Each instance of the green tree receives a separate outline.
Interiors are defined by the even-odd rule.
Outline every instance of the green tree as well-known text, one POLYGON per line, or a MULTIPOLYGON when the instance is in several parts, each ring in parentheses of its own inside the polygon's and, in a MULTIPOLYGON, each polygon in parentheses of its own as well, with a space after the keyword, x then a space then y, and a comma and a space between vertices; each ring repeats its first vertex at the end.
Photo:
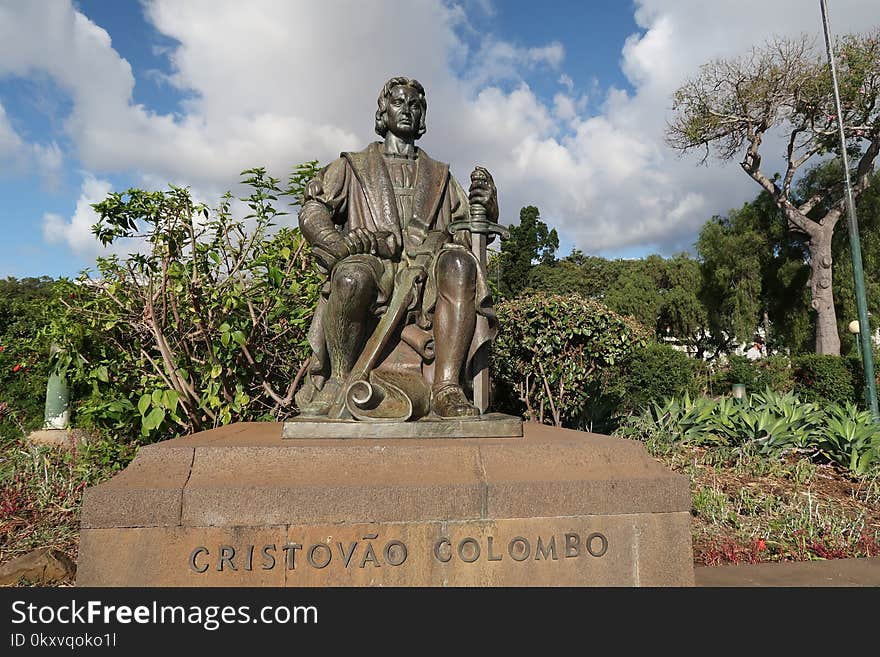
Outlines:
MULTIPOLYGON (((686 253, 682 253, 665 260, 658 272, 663 275, 659 281, 661 301, 658 311, 657 331, 658 337, 672 336, 685 346, 692 355, 702 358, 711 346, 715 346, 717 351, 718 342, 708 330, 708 314, 702 298, 703 279, 699 262, 686 253)), ((652 255, 649 260, 659 258, 652 255)))
MULTIPOLYGON (((682 85, 673 95, 674 116, 667 129, 668 144, 679 151, 702 150, 704 164, 713 150, 722 161, 740 157, 743 170, 765 190, 783 215, 789 229, 801 235, 809 253, 811 306, 816 313, 815 350, 821 354, 840 354, 840 345, 832 282, 832 245, 834 230, 845 209, 841 175, 832 180, 813 179, 813 194, 798 198, 796 179, 805 165, 814 163, 826 154, 839 152, 838 132, 828 67, 823 54, 807 36, 799 39, 780 39, 754 50, 746 57, 729 60, 716 60, 703 66, 698 76, 682 85), (780 175, 769 175, 762 167, 761 150, 766 134, 781 134, 786 142, 785 171, 780 175)), ((859 196, 870 187, 873 163, 880 149, 880 31, 876 28, 866 35, 848 35, 838 40, 839 75, 844 116, 840 117, 847 137, 847 148, 853 157, 854 195, 859 196)))
POLYGON ((702 352, 709 337, 705 330, 706 314, 700 299, 701 277, 699 263, 684 252, 666 260, 657 254, 643 259, 620 259, 610 260, 595 256, 588 256, 575 249, 572 254, 551 264, 539 264, 532 269, 527 290, 531 292, 544 292, 552 294, 578 294, 584 297, 601 301, 617 313, 633 317, 659 337, 675 337, 693 352, 702 352))
POLYGON ((608 260, 602 257, 586 255, 578 249, 573 249, 571 254, 550 264, 540 263, 533 268, 530 274, 528 290, 538 292, 545 292, 553 294, 567 294, 576 293, 588 298, 603 299, 610 285, 618 278, 620 273, 617 261, 608 260))
POLYGON ((527 206, 520 209, 520 225, 510 225, 510 238, 502 242, 500 253, 500 276, 499 285, 500 293, 506 297, 515 297, 526 289, 529 284, 531 271, 536 264, 551 265, 555 260, 555 253, 559 246, 559 239, 555 229, 551 229, 540 219, 538 207, 527 206))
POLYGON ((810 317, 808 290, 805 286, 810 274, 808 262, 809 252, 801 234, 788 231, 784 218, 770 195, 762 191, 754 200, 722 217, 715 217, 704 225, 697 243, 704 283, 702 298, 708 312, 710 331, 728 336, 736 343, 747 342, 760 327, 764 329, 770 350, 787 350, 794 353, 813 350, 815 343, 815 329, 810 317))
POLYGON ((706 314, 700 299, 701 280, 699 264, 685 252, 670 258, 664 258, 655 254, 636 260, 617 260, 609 262, 609 268, 614 277, 603 298, 604 302, 616 312, 634 317, 643 325, 650 328, 658 338, 674 338, 694 353, 703 354, 709 335, 705 332, 706 314))
POLYGON ((702 298, 708 312, 710 332, 727 336, 739 343, 750 341, 753 335, 762 324, 767 310, 765 282, 770 260, 773 256, 773 241, 770 233, 776 215, 775 208, 767 205, 768 196, 764 195, 723 217, 714 217, 702 227, 696 246, 700 258, 703 280, 702 298))
POLYGON ((603 302, 610 308, 620 314, 633 317, 642 325, 656 333, 658 324, 658 319, 662 301, 657 283, 650 273, 646 262, 640 261, 618 261, 618 265, 622 265, 620 273, 611 284, 604 295, 603 302))
POLYGON ((587 276, 583 268, 566 259, 562 259, 551 265, 543 264, 536 265, 530 273, 527 292, 545 292, 559 294, 572 294, 577 293, 589 297, 594 296, 589 289, 587 276))

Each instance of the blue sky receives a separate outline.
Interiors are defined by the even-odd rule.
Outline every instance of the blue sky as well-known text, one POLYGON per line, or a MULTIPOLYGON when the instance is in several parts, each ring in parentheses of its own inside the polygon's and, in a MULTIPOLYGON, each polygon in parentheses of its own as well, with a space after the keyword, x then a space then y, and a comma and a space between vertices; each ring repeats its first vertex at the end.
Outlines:
MULTIPOLYGON (((279 178, 305 159, 329 160, 343 150, 359 149, 371 140, 376 93, 389 76, 403 74, 418 78, 428 90, 428 133, 419 144, 463 181, 476 163, 490 168, 498 185, 503 224, 516 222, 521 205, 537 204, 545 221, 560 230, 563 255, 573 248, 614 258, 690 249, 703 222, 754 197, 759 189, 734 166, 701 167, 670 152, 661 140, 672 90, 709 58, 736 56, 773 34, 820 33, 818 2, 795 0, 708 3, 701 0, 572 1, 422 0, 410 2, 335 0, 323 2, 203 0, 0 0, 0 228, 0 276, 73 276, 101 253, 88 230, 94 219, 88 206, 113 189, 186 185, 211 205, 225 189, 235 189, 240 169, 263 164, 279 178)), ((875 1, 829 0, 833 28, 842 33, 879 22, 875 1)))

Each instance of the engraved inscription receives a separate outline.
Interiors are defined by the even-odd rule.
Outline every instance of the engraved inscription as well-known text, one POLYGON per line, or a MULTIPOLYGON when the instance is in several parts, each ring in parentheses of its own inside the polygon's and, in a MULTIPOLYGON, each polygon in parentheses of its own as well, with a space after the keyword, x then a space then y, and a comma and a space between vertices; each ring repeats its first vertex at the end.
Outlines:
MULTIPOLYGON (((196 547, 188 554, 187 567, 194 573, 203 574, 210 570, 221 572, 253 571, 255 567, 261 570, 272 570, 279 566, 292 571, 304 568, 323 570, 329 567, 366 569, 403 566, 410 556, 410 548, 400 539, 380 540, 376 532, 352 541, 332 540, 308 544, 290 541, 283 545, 269 544, 258 546, 251 544, 240 546, 223 544, 212 548, 202 545, 196 547)), ((508 539, 491 536, 476 537, 466 536, 456 541, 443 535, 434 542, 425 556, 443 564, 451 563, 473 564, 481 561, 498 562, 555 561, 587 557, 602 558, 609 550, 609 541, 604 534, 597 531, 584 536, 576 532, 567 532, 557 536, 514 536, 508 539)))

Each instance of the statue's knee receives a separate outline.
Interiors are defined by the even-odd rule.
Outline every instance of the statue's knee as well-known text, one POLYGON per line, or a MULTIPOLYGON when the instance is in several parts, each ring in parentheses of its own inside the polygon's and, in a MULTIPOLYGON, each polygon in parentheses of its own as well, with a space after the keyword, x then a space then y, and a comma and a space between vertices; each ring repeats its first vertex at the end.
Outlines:
POLYGON ((340 263, 334 272, 331 284, 331 293, 347 299, 354 299, 359 298, 371 292, 374 284, 372 273, 362 265, 351 263, 340 263))
POLYGON ((459 250, 450 250, 441 253, 437 264, 437 272, 439 285, 445 289, 467 289, 475 287, 477 271, 476 263, 470 254, 459 250))

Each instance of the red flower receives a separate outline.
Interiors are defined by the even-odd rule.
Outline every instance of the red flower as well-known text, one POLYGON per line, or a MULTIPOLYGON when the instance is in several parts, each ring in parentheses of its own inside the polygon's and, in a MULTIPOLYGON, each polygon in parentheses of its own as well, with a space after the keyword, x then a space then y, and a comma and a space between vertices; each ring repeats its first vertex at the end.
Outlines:
POLYGON ((5 347, 1 345, 0 346, 0 352, 3 352, 5 349, 5 347))
POLYGON ((69 295, 70 300, 75 298, 75 294, 71 292, 69 295))
POLYGON ((20 364, 16 364, 12 369, 13 372, 18 372, 22 367, 22 365, 20 364))
POLYGON ((766 543, 764 539, 758 539, 756 543, 756 546, 758 551, 762 551, 766 550, 766 543))

